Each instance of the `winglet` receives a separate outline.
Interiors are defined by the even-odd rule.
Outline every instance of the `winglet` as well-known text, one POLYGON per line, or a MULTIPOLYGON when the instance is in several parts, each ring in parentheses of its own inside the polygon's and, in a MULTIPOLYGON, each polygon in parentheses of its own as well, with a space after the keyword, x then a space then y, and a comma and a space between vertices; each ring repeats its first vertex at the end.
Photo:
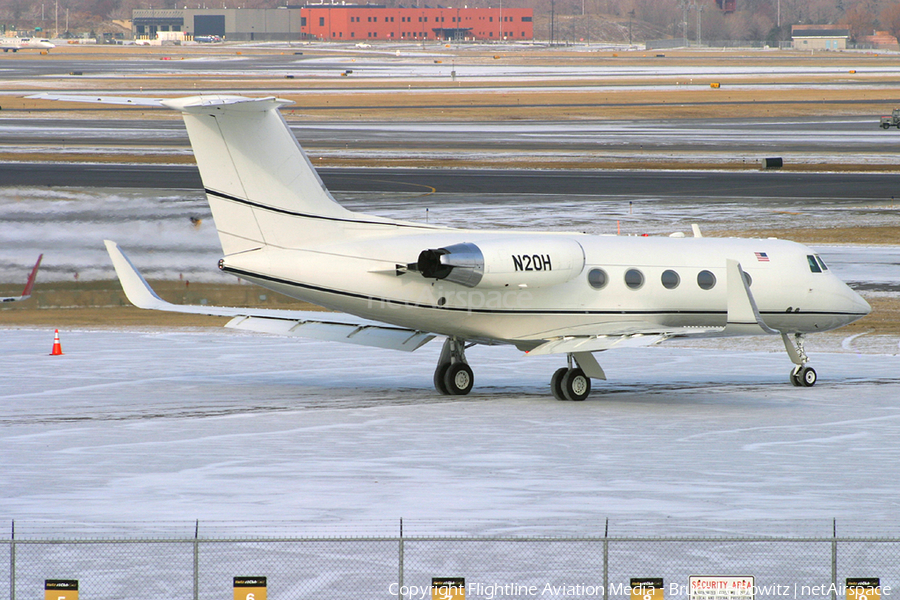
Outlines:
POLYGON ((115 242, 108 240, 103 240, 112 261, 116 272, 128 300, 138 308, 147 309, 165 310, 168 303, 160 298, 153 290, 130 260, 121 250, 115 242))
POLYGON ((723 331, 723 335, 742 335, 773 334, 779 333, 766 325, 763 321, 739 262, 732 259, 726 259, 727 273, 727 313, 726 326, 723 331))
POLYGON ((22 294, 22 299, 29 298, 32 292, 36 278, 37 273, 43 257, 42 253, 38 258, 27 280, 26 285, 22 294))

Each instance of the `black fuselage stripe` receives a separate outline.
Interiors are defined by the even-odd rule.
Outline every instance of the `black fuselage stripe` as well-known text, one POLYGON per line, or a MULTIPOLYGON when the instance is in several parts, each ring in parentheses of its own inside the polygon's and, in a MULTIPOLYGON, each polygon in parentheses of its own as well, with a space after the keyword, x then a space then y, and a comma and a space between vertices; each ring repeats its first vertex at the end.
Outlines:
MULTIPOLYGON (((225 266, 222 270, 235 276, 263 280, 281 285, 362 300, 373 303, 454 312, 506 315, 594 315, 602 316, 619 315, 631 316, 666 315, 726 315, 728 311, 656 310, 527 310, 509 310, 461 307, 452 307, 375 297, 357 293, 290 281, 262 274, 246 271, 225 266)), ((808 316, 865 316, 861 313, 845 312, 814 312, 792 313, 808 316)), ((761 315, 778 316, 788 314, 780 311, 761 312, 761 315)))
POLYGON ((336 222, 382 226, 389 227, 419 229, 435 229, 432 227, 419 225, 390 222, 373 221, 358 219, 350 219, 297 212, 262 204, 227 194, 207 188, 205 188, 205 192, 210 195, 226 200, 252 207, 261 209, 280 214, 296 217, 328 221, 336 222))

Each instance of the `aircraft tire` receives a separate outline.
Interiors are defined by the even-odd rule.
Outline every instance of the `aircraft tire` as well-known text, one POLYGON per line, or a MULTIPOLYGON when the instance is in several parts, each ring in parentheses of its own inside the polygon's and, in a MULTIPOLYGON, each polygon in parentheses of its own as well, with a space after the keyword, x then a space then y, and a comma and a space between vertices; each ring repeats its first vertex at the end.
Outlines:
POLYGON ((450 395, 467 395, 472 389, 474 382, 474 376, 470 367, 466 363, 459 362, 449 365, 443 377, 443 381, 450 395))
POLYGON ((435 387, 437 391, 443 395, 451 395, 444 381, 444 377, 451 364, 450 362, 438 364, 435 370, 433 378, 434 387, 435 387))
POLYGON ((791 384, 795 387, 801 387, 802 385, 799 377, 799 373, 802 367, 798 366, 791 370, 789 377, 791 384))
POLYGON ((565 367, 556 370, 551 378, 551 390, 554 396, 557 400, 564 401, 568 400, 565 395, 562 384, 563 380, 569 369, 565 367))
POLYGON ((811 367, 805 367, 799 372, 798 378, 800 382, 803 387, 810 387, 814 386, 817 380, 817 375, 815 370, 811 367))
POLYGON ((586 399, 590 393, 591 387, 590 378, 586 376, 582 369, 578 368, 567 370, 567 372, 562 382, 562 388, 565 396, 568 400, 575 401, 582 401, 586 399))

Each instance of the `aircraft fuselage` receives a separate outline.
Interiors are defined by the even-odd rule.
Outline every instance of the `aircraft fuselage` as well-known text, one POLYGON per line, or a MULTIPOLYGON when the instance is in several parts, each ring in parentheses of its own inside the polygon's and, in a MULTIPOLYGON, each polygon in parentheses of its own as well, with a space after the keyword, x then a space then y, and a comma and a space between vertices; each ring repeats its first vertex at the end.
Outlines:
POLYGON ((737 260, 748 277, 750 289, 765 325, 782 332, 805 333, 831 330, 861 318, 871 310, 865 301, 824 266, 814 251, 798 243, 771 239, 661 238, 548 234, 507 231, 452 231, 433 231, 331 244, 308 250, 267 250, 226 257, 224 269, 291 297, 370 319, 470 339, 515 343, 521 347, 550 337, 572 335, 624 335, 655 325, 665 328, 725 326, 727 306, 726 258, 737 260), (482 281, 472 287, 401 268, 416 260, 421 251, 463 244, 502 248, 492 262, 486 259, 482 281))

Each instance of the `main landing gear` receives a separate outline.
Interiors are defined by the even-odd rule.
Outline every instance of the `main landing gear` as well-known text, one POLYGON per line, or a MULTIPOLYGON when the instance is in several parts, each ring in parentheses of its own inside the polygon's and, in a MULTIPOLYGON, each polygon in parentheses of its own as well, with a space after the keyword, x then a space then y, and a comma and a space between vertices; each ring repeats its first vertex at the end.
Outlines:
POLYGON ((795 343, 791 342, 787 334, 782 333, 782 338, 786 349, 792 361, 796 365, 792 370, 789 377, 792 384, 797 387, 812 387, 817 382, 817 375, 815 370, 807 364, 809 359, 805 351, 801 333, 795 334, 795 343))
POLYGON ((474 382, 474 375, 465 358, 465 342, 454 337, 449 337, 445 341, 434 375, 434 387, 443 395, 467 395, 472 389, 474 382))
POLYGON ((591 381, 581 368, 574 364, 571 353, 568 357, 568 366, 558 369, 553 375, 551 379, 551 389, 554 396, 557 400, 582 401, 586 399, 590 393, 591 389, 591 381))

